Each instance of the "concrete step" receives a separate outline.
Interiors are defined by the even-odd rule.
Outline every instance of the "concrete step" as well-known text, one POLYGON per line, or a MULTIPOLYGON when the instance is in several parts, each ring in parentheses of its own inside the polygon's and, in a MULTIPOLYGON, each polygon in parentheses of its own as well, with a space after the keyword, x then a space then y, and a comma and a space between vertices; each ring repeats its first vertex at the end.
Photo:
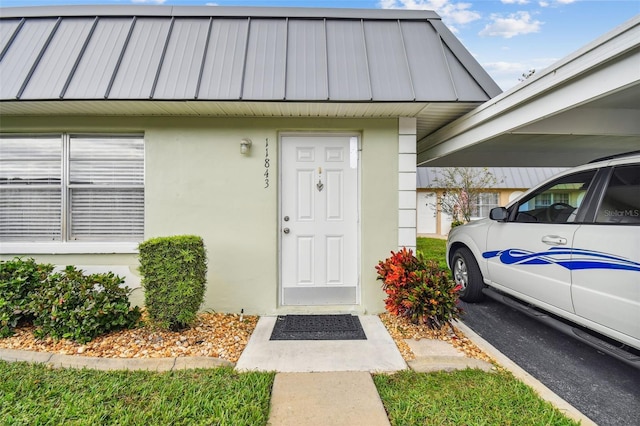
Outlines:
POLYGON ((477 359, 467 357, 461 352, 456 349, 449 343, 444 341, 428 339, 404 339, 417 359, 408 362, 409 367, 413 370, 419 372, 449 371, 458 370, 462 370, 468 368, 475 368, 487 371, 493 371, 495 367, 488 362, 477 359))

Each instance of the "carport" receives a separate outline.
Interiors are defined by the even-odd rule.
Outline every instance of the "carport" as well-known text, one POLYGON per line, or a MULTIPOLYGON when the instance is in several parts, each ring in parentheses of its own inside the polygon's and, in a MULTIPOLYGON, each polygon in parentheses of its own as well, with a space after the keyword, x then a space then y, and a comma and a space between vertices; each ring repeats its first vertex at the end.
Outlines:
POLYGON ((588 162, 596 158, 622 152, 640 150, 640 14, 632 19, 510 90, 499 95, 446 126, 418 141, 418 165, 424 166, 569 167, 588 162))

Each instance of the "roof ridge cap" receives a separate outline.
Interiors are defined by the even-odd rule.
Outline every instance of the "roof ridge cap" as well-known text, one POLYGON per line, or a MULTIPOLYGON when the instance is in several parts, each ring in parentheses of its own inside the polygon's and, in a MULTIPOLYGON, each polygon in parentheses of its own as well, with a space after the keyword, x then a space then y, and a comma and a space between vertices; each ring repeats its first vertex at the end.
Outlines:
POLYGON ((345 19, 407 20, 442 20, 438 14, 430 10, 335 8, 281 7, 220 6, 190 6, 138 5, 126 4, 124 5, 85 5, 61 6, 0 7, 0 18, 46 17, 97 16, 153 16, 176 17, 218 17, 299 18, 318 19, 322 18, 345 19))

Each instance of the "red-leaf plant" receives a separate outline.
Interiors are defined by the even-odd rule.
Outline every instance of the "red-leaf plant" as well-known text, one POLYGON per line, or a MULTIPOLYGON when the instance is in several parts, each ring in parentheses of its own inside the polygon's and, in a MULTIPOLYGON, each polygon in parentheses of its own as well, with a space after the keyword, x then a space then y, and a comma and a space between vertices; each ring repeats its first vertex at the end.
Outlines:
POLYGON ((459 287, 450 279, 447 272, 439 268, 436 262, 425 260, 421 253, 414 256, 412 250, 404 248, 395 253, 391 251, 391 257, 379 262, 376 268, 379 280, 383 281, 382 288, 386 293, 385 306, 386 310, 394 315, 405 317, 415 323, 425 324, 434 329, 439 329, 450 321, 458 318, 462 311, 457 305, 459 287))

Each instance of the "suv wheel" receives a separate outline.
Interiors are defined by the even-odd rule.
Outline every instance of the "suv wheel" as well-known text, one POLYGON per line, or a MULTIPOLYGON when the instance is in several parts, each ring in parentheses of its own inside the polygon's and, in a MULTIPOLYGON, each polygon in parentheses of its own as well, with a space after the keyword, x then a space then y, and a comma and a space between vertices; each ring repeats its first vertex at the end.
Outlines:
POLYGON ((477 302, 483 300, 483 295, 482 290, 484 286, 482 275, 475 259, 473 255, 469 249, 465 247, 461 247, 455 251, 452 260, 452 271, 454 282, 462 287, 459 292, 460 299, 466 302, 477 302))

